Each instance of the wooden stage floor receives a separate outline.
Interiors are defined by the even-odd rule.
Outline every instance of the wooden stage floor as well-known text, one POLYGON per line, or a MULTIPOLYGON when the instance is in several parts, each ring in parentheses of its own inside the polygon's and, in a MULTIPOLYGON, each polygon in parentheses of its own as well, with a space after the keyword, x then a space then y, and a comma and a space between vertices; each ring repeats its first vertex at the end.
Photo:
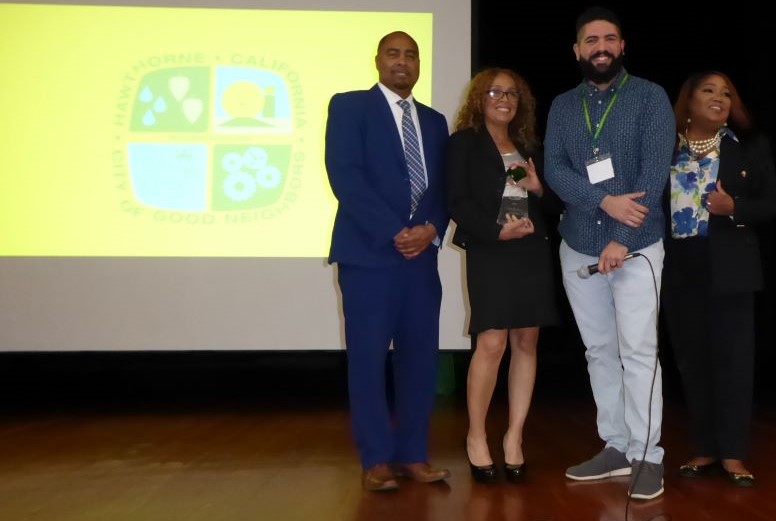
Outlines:
MULTIPOLYGON (((199 370, 186 373, 112 368, 107 372, 96 366, 87 371, 17 371, 4 367, 0 413, 0 521, 307 521, 318 520, 369 521, 549 521, 689 520, 763 521, 776 519, 776 401, 769 396, 757 400, 753 455, 749 463, 759 482, 754 489, 737 489, 720 476, 692 479, 679 477, 677 467, 690 456, 680 394, 667 390, 662 444, 666 450, 665 495, 653 501, 631 501, 626 518, 626 477, 601 482, 575 483, 564 478, 564 469, 601 449, 594 426, 594 409, 583 368, 541 367, 534 403, 527 425, 524 447, 529 469, 523 484, 480 485, 471 481, 463 448, 466 427, 465 406, 460 390, 439 397, 432 422, 431 447, 433 465, 449 467, 453 475, 447 483, 431 485, 403 482, 397 492, 371 493, 361 491, 357 455, 351 443, 341 365, 322 369, 324 374, 287 367, 265 371, 243 367, 239 373, 226 370, 199 370)), ((507 419, 502 398, 492 405, 490 428, 494 456, 507 419)))

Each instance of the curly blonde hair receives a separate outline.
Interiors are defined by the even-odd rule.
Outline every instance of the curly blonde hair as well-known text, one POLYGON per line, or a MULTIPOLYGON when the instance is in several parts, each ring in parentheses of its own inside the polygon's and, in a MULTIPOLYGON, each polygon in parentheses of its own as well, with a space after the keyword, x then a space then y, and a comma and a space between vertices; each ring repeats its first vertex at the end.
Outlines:
POLYGON ((526 81, 513 70, 501 68, 488 68, 479 72, 473 77, 468 86, 465 100, 457 115, 455 126, 456 131, 468 128, 482 129, 485 120, 484 105, 487 93, 496 77, 500 74, 508 76, 514 81, 518 95, 518 102, 517 113, 508 126, 508 133, 511 140, 518 148, 527 152, 535 151, 540 144, 536 134, 535 124, 536 120, 536 102, 526 81))

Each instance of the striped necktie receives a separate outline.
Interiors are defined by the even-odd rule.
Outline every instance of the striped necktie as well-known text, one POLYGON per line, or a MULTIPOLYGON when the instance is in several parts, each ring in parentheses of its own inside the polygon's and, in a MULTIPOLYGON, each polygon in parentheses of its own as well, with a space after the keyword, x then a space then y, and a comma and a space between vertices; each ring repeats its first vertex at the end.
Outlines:
POLYGON ((411 199, 411 214, 415 213, 420 199, 426 188, 426 181, 420 151, 418 138, 414 124, 411 115, 411 107, 409 101, 401 99, 397 103, 403 109, 402 124, 402 129, 405 158, 407 164, 409 175, 411 199))

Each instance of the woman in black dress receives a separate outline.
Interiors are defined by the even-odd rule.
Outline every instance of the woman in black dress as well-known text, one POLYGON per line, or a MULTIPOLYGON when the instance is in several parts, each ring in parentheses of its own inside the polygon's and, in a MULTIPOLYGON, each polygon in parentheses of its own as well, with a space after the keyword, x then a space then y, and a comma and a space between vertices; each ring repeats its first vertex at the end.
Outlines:
POLYGON ((476 346, 468 371, 467 402, 469 421, 466 448, 472 474, 476 481, 489 482, 497 480, 497 471, 488 449, 485 420, 496 382, 500 363, 508 341, 511 349, 508 383, 509 425, 503 440, 506 478, 516 481, 524 476, 525 468, 522 441, 523 426, 529 409, 535 378, 539 327, 556 322, 551 253, 545 224, 539 203, 546 191, 538 177, 536 161, 542 157, 535 131, 535 101, 526 82, 512 70, 492 68, 482 71, 471 80, 465 101, 457 116, 455 131, 450 140, 448 160, 449 205, 450 213, 457 226, 453 242, 466 250, 466 275, 471 315, 469 333, 476 336, 476 346))

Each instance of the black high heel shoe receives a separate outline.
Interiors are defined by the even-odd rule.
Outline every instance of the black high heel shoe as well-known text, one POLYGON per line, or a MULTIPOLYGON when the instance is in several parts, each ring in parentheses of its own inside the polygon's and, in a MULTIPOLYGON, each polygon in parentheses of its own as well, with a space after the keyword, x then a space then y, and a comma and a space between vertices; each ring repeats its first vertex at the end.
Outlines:
POLYGON ((493 464, 482 466, 477 466, 469 461, 469 463, 471 474, 474 480, 479 483, 488 484, 494 483, 498 481, 498 473, 495 464, 493 464))
POLYGON ((523 481, 525 477, 526 469, 526 463, 518 464, 512 465, 514 464, 504 463, 504 472, 507 480, 514 483, 523 481))
POLYGON ((469 456, 467 442, 464 443, 464 448, 472 477, 476 482, 484 484, 489 484, 497 482, 499 478, 497 468, 494 464, 479 466, 473 464, 469 456))
MULTIPOLYGON (((518 464, 511 464, 505 461, 504 464, 504 471, 506 479, 512 483, 516 483, 521 481, 525 478, 526 466, 525 462, 518 464)), ((505 458, 506 458, 507 450, 506 433, 502 442, 502 447, 504 451, 505 458)))

